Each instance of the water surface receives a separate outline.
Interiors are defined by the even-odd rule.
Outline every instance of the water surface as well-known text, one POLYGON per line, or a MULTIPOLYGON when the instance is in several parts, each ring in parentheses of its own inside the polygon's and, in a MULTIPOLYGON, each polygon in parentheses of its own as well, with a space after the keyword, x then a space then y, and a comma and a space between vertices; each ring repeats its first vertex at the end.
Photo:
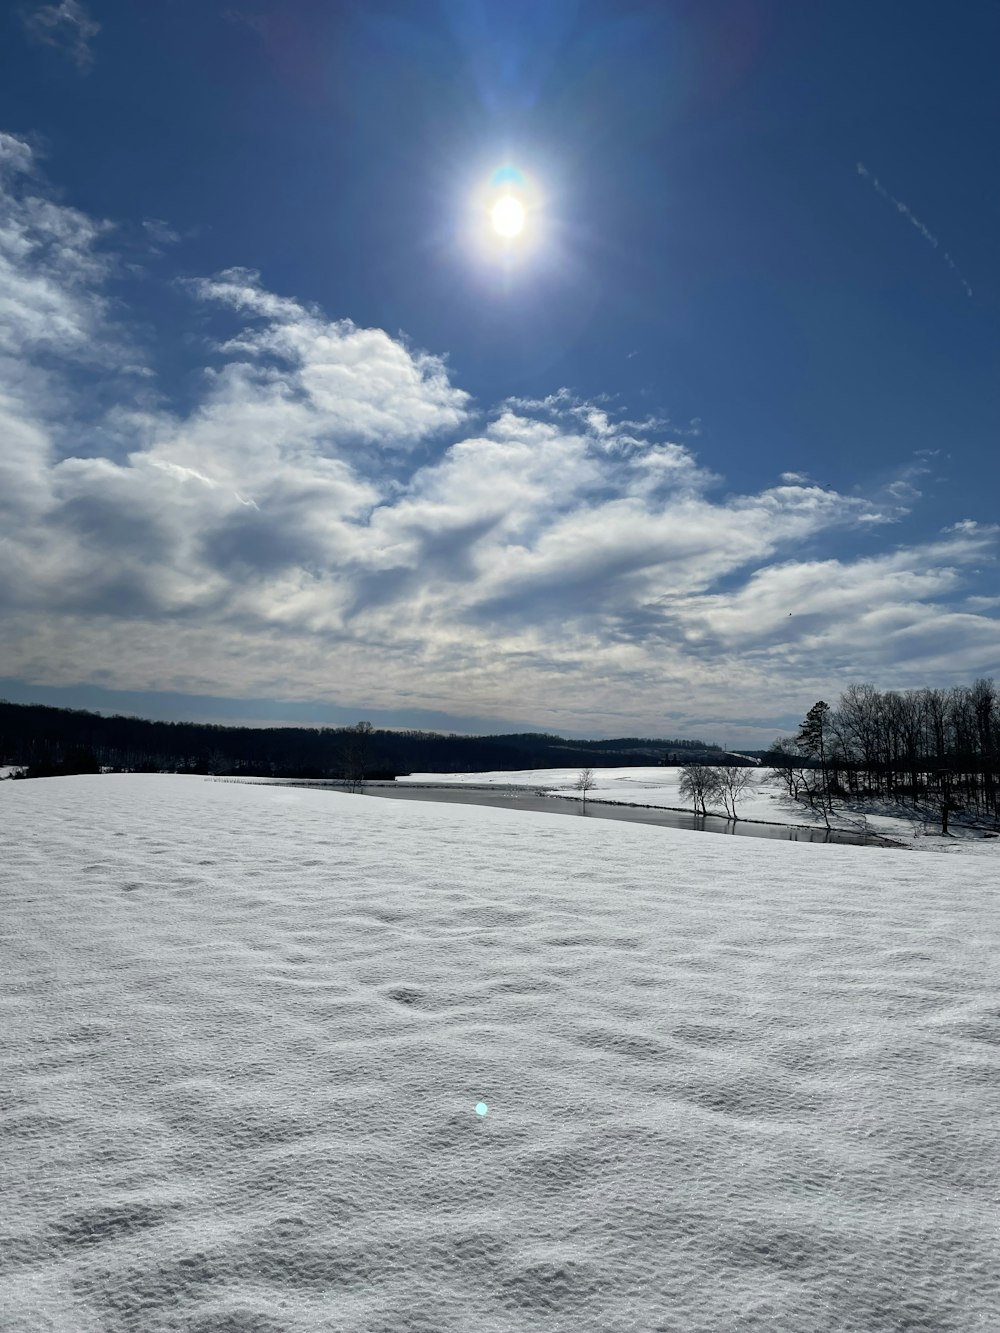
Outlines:
MULTIPOLYGON (((578 799, 550 795, 532 788, 463 785, 401 784, 380 781, 367 783, 362 794, 391 799, 420 800, 535 811, 579 818, 609 819, 720 834, 803 842, 882 846, 887 845, 883 838, 840 831, 742 820, 732 821, 713 815, 703 816, 680 810, 622 804, 590 798, 585 805, 578 799)), ((345 790, 345 783, 326 780, 278 780, 284 785, 345 790)))

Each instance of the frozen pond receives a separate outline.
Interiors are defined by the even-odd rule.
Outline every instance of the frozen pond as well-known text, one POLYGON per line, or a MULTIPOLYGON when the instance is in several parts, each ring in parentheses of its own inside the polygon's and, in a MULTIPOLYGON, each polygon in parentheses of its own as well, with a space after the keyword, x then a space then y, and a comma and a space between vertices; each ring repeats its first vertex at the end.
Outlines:
MULTIPOLYGON (((606 819, 722 834, 802 842, 882 846, 886 840, 874 835, 858 835, 841 831, 739 820, 734 823, 715 815, 702 816, 682 811, 588 799, 586 806, 578 799, 548 795, 539 790, 526 790, 522 787, 498 788, 492 785, 488 787, 401 784, 380 781, 366 783, 363 794, 393 799, 418 800, 534 811, 595 819, 606 819)), ((276 780, 282 785, 345 790, 345 783, 320 780, 276 780)))

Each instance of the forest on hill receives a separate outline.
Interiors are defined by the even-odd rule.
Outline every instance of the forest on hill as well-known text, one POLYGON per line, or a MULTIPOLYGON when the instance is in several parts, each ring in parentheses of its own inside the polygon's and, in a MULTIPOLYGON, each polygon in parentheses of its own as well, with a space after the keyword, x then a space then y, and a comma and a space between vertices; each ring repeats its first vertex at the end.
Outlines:
POLYGON ((211 773, 216 775, 378 780, 416 772, 471 772, 541 768, 589 767, 600 768, 719 760, 723 754, 719 746, 692 739, 625 738, 618 740, 571 740, 543 733, 467 736, 375 728, 367 721, 343 728, 243 727, 198 723, 157 721, 0 700, 0 765, 23 765, 30 776, 121 770, 125 771, 211 773))

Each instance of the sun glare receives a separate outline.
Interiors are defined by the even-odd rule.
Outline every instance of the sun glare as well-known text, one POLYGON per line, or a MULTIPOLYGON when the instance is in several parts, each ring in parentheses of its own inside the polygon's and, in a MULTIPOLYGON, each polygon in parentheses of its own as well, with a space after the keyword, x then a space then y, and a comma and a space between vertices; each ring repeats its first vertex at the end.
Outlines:
POLYGON ((469 251, 477 262, 499 267, 508 275, 537 263, 546 248, 545 201, 536 179, 508 162, 481 178, 481 182, 468 197, 464 228, 469 251))
POLYGON ((525 208, 521 201, 511 194, 504 194, 493 206, 491 210, 491 218, 494 229, 500 235, 506 238, 512 238, 518 235, 524 228, 526 213, 525 208))

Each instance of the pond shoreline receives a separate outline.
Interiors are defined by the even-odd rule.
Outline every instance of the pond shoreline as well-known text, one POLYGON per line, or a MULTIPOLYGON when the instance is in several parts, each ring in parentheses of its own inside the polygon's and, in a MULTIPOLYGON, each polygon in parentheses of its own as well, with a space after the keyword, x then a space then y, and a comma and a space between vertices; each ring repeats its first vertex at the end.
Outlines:
MULTIPOLYGON (((441 803, 469 804, 514 809, 532 808, 537 812, 582 817, 586 816, 733 836, 761 837, 775 840, 905 849, 905 844, 875 833, 864 834, 847 829, 790 824, 750 819, 729 820, 714 813, 704 816, 683 808, 591 798, 585 802, 551 792, 545 788, 495 784, 445 784, 378 780, 365 783, 360 793, 383 799, 437 800, 441 803)), ((264 778, 260 779, 227 779, 231 781, 251 781, 258 784, 349 791, 350 785, 343 780, 323 779, 264 778)))

